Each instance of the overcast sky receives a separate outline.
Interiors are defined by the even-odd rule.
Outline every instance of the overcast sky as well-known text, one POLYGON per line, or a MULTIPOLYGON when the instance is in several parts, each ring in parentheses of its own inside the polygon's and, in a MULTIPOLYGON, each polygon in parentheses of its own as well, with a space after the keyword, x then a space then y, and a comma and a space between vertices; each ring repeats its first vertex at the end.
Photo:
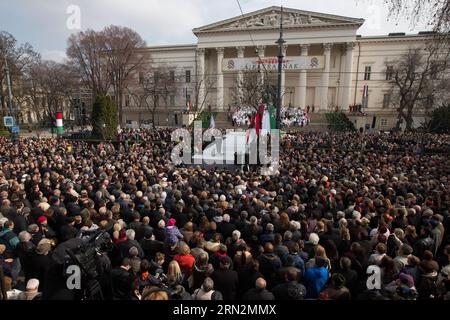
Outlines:
MULTIPOLYGON (((192 33, 192 29, 208 24, 240 15, 239 7, 236 0, 0 0, 0 30, 7 31, 15 36, 19 42, 29 42, 46 59, 63 60, 65 56, 66 40, 70 34, 77 31, 73 13, 74 5, 80 9, 80 26, 82 30, 90 28, 97 30, 111 24, 126 26, 136 30, 144 39, 148 45, 179 44, 196 43, 196 38, 192 33)), ((319 12, 366 19, 366 23, 358 32, 363 35, 380 35, 392 32, 401 32, 412 33, 427 29, 423 26, 413 26, 407 21, 388 21, 388 10, 381 0, 240 0, 243 11, 246 13, 274 5, 319 12)))

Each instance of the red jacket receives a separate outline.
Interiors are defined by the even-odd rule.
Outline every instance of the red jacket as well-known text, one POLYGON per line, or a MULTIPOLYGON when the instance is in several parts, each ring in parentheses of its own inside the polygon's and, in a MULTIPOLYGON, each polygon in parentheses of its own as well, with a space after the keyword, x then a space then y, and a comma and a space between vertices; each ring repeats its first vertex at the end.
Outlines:
POLYGON ((190 254, 179 254, 174 257, 174 260, 178 262, 179 265, 181 270, 184 274, 187 279, 192 273, 193 268, 195 263, 195 258, 190 254))

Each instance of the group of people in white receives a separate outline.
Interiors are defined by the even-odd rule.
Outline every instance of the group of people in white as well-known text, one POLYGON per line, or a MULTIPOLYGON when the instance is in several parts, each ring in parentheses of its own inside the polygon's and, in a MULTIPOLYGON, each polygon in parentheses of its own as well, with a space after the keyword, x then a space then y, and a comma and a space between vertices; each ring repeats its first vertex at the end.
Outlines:
MULTIPOLYGON (((298 108, 288 107, 283 107, 281 110, 281 119, 283 127, 293 126, 302 127, 307 126, 310 122, 307 112, 303 110, 298 108)), ((231 115, 231 120, 234 126, 249 126, 251 122, 252 117, 256 111, 255 108, 251 107, 241 106, 243 107, 237 107, 231 115)))
POLYGON ((295 108, 282 108, 281 111, 281 116, 282 126, 285 127, 295 126, 298 127, 303 127, 307 126, 310 122, 308 115, 304 110, 295 108))

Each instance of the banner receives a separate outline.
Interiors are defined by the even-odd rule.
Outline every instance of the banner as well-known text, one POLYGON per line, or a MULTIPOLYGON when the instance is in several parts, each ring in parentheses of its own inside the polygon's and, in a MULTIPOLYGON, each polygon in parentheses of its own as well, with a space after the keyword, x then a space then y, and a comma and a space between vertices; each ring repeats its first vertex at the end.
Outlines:
MULTIPOLYGON (((255 57, 253 58, 239 58, 223 59, 222 68, 222 72, 227 72, 251 70, 265 69, 274 71, 278 70, 278 57, 273 57, 261 58, 255 57)), ((325 61, 324 56, 296 56, 292 57, 285 57, 283 60, 283 70, 292 71, 322 69, 325 67, 325 61)))

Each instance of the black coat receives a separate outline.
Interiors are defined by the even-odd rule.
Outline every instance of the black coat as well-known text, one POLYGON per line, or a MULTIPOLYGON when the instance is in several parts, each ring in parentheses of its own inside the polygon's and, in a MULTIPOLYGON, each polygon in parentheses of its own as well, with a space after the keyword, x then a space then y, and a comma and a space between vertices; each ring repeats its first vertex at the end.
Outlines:
POLYGON ((156 240, 151 240, 143 239, 139 242, 143 250, 145 259, 149 260, 149 261, 153 260, 157 252, 159 252, 163 253, 164 251, 164 243, 160 241, 156 240))
POLYGON ((243 300, 249 300, 253 301, 264 300, 275 300, 275 298, 273 294, 269 291, 265 289, 261 290, 262 289, 253 288, 246 292, 243 297, 243 300))
POLYGON ((273 281, 276 277, 278 271, 282 266, 281 260, 280 259, 277 255, 273 254, 269 254, 265 253, 259 257, 260 268, 259 269, 266 279, 269 282, 273 281))
POLYGON ((134 281, 132 274, 120 267, 116 267, 118 268, 113 269, 111 273, 111 282, 113 299, 118 300, 131 300, 132 298, 133 283, 134 281))
POLYGON ((30 263, 31 269, 28 274, 29 278, 35 278, 39 280, 41 288, 45 288, 47 284, 46 282, 50 276, 50 271, 54 265, 53 261, 49 255, 42 255, 34 254, 31 256, 30 263))
POLYGON ((236 226, 234 224, 227 222, 221 222, 217 227, 217 231, 221 234, 222 234, 224 239, 226 239, 229 237, 231 237, 233 231, 236 230, 236 226))
POLYGON ((214 289, 221 292, 224 300, 236 300, 237 296, 238 285, 239 285, 238 275, 236 271, 227 269, 220 269, 214 271, 211 277, 214 282, 214 289))
POLYGON ((31 273, 33 267, 32 262, 32 258, 34 254, 34 251, 36 247, 31 241, 27 242, 20 242, 17 246, 15 250, 15 255, 19 258, 21 265, 21 267, 24 273, 26 283, 29 279, 31 279, 30 275, 30 271, 31 273))
POLYGON ((301 284, 297 282, 293 281, 292 282, 288 282, 280 284, 273 288, 272 291, 277 301, 278 300, 284 301, 289 300, 302 300, 305 298, 306 294, 306 287, 301 284))
POLYGON ((122 258, 128 257, 129 253, 129 251, 133 246, 137 248, 139 253, 139 257, 142 258, 144 258, 144 252, 142 248, 139 243, 135 240, 127 240, 125 241, 124 241, 119 244, 119 248, 121 255, 122 258))

